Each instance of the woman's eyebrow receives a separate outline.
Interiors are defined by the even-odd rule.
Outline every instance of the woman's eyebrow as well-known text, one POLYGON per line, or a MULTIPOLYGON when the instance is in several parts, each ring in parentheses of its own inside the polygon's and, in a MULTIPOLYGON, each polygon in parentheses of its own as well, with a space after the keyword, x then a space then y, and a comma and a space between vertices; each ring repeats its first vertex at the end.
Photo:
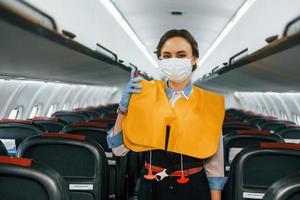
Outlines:
POLYGON ((186 53, 186 51, 182 50, 183 51, 178 51, 177 54, 184 53, 186 53))
POLYGON ((172 54, 169 52, 165 51, 163 52, 161 53, 163 54, 172 54))

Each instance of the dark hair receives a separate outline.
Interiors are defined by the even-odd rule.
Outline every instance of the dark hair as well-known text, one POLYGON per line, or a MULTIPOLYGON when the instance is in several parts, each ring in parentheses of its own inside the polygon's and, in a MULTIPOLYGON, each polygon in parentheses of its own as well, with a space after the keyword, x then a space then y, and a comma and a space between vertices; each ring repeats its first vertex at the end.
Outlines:
MULTIPOLYGON (((199 55, 198 44, 194 37, 193 37, 191 33, 184 29, 173 29, 168 31, 161 37, 161 38, 156 48, 156 50, 154 53, 157 55, 158 59, 160 58, 161 54, 161 50, 166 41, 171 38, 176 37, 181 37, 188 41, 190 44, 192 48, 192 54, 197 58, 199 58, 199 55)), ((193 71, 197 68, 197 64, 193 65, 193 71)))

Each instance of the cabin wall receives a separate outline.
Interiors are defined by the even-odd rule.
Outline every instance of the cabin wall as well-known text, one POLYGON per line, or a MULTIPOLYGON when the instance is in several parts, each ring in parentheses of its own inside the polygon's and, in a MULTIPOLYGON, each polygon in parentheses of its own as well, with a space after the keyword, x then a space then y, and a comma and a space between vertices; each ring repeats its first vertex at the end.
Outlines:
POLYGON ((0 100, 0 118, 8 118, 12 110, 19 108, 20 112, 17 119, 27 119, 35 106, 38 106, 37 116, 46 116, 58 110, 71 110, 75 108, 80 107, 104 105, 117 102, 117 98, 114 97, 118 92, 118 88, 112 87, 89 86, 85 85, 75 85, 69 84, 34 81, 6 80, 0 79, 0 89, 1 93, 0 100), (52 105, 52 110, 49 114, 49 110, 52 105))
POLYGON ((281 93, 269 92, 265 93, 257 92, 236 92, 229 98, 227 98, 227 102, 226 108, 235 108, 242 109, 248 111, 252 111, 267 116, 273 116, 278 118, 278 119, 294 121, 296 123, 300 125, 300 93, 281 93))
POLYGON ((241 107, 241 102, 239 100, 234 94, 230 93, 231 94, 223 94, 225 98, 225 109, 232 108, 234 108, 241 109, 242 105, 241 107))
MULTIPOLYGON (((20 119, 28 119, 35 106, 38 110, 35 116, 49 116, 56 111, 61 110, 71 110, 80 107, 106 105, 112 103, 118 103, 122 94, 122 90, 114 87, 106 87, 58 83, 54 83, 37 81, 13 80, 6 80, 0 79, 0 89, 1 93, 0 100, 0 118, 8 118, 11 112, 16 108, 20 110, 20 112, 17 118, 20 119)), ((225 105, 226 109, 233 108, 242 109, 248 111, 252 111, 267 116, 274 116, 280 119, 293 121, 298 124, 300 124, 300 93, 279 93, 269 92, 265 93, 257 92, 236 92, 232 94, 225 94, 225 105)))

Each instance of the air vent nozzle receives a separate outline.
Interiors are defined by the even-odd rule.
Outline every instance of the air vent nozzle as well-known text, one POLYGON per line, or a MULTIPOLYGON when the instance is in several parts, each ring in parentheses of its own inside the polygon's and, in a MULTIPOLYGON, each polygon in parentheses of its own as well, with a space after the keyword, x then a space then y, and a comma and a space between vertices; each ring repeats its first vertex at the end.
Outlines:
POLYGON ((181 16, 183 13, 183 11, 170 11, 171 16, 172 15, 181 16))

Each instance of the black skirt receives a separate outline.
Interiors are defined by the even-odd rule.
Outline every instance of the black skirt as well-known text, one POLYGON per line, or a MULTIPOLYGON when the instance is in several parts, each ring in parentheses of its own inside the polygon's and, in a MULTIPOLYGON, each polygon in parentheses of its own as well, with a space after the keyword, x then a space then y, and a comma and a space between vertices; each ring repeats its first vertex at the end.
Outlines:
MULTIPOLYGON (((144 179, 144 175, 147 174, 147 170, 143 169, 140 183, 139 187, 138 200, 165 200, 169 199, 176 200, 209 200, 211 199, 209 186, 206 174, 204 168, 199 172, 188 176, 189 180, 186 184, 181 184, 177 183, 177 179, 180 177, 173 177, 169 176, 160 181, 152 180, 148 180, 144 179)), ((152 151, 152 165, 161 167, 163 168, 180 170, 180 164, 181 158, 180 154, 172 153, 160 150, 152 151)), ((203 161, 200 159, 194 158, 187 156, 183 156, 184 169, 194 168, 195 167, 203 166, 203 161)), ((150 158, 149 152, 146 152, 144 157, 146 162, 150 162, 149 158, 150 158)))

